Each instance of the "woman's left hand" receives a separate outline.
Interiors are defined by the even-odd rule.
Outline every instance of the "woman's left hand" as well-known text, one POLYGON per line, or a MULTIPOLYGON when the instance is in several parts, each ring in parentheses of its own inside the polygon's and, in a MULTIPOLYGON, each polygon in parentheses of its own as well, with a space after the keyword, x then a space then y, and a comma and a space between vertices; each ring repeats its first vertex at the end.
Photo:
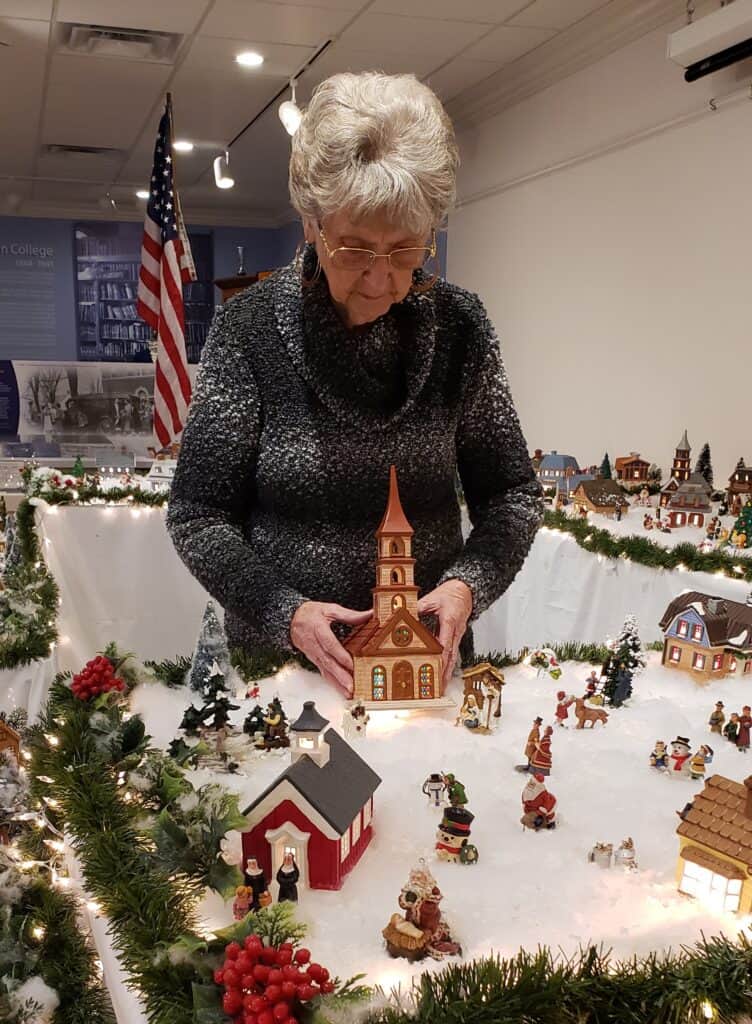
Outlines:
POLYGON ((468 585, 458 579, 451 579, 441 584, 418 601, 418 614, 431 613, 437 616, 439 624, 438 640, 443 646, 442 664, 444 685, 448 681, 457 659, 459 644, 465 632, 473 606, 472 591, 468 585))

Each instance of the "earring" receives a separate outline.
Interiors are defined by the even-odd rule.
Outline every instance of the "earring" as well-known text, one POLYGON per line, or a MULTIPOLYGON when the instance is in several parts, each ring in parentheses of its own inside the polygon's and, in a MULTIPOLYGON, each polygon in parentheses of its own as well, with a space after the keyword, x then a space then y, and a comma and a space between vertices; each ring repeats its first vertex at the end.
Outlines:
POLYGON ((430 291, 434 286, 439 277, 440 268, 438 258, 433 257, 434 264, 430 278, 427 273, 424 267, 414 273, 421 275, 422 280, 413 282, 410 289, 410 294, 422 295, 430 291))

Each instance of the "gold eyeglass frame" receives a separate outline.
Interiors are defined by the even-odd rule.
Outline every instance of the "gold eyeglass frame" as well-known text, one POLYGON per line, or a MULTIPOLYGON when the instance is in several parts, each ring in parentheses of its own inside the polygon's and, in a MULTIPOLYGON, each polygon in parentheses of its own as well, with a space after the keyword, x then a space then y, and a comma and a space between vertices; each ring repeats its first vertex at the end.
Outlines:
POLYGON ((368 270, 378 257, 388 259, 390 266, 397 271, 411 271, 420 270, 432 259, 437 259, 436 229, 432 228, 430 246, 424 246, 404 247, 395 249, 388 253, 377 253, 372 250, 359 247, 340 246, 331 251, 322 227, 318 222, 317 228, 328 257, 332 261, 338 252, 351 252, 366 253, 370 255, 369 265, 362 270, 368 270), (401 268, 394 265, 392 261, 394 254, 401 252, 411 252, 413 251, 424 251, 426 255, 423 261, 415 267, 407 268, 401 268))

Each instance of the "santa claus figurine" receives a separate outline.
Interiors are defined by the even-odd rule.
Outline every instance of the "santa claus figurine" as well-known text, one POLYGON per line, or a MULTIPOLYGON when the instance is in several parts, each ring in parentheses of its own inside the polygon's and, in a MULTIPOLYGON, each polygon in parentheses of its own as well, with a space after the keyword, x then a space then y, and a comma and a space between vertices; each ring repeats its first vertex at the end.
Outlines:
POLYGON ((669 756, 669 763, 668 768, 669 774, 673 779, 682 778, 689 778, 691 749, 689 739, 685 737, 677 736, 675 740, 671 742, 671 752, 669 756))
POLYGON ((523 815, 520 820, 524 828, 530 828, 536 831, 555 828, 556 820, 556 809, 557 801, 554 795, 547 791, 545 784, 545 777, 539 773, 535 773, 528 781, 522 793, 523 815))
POLYGON ((568 696, 564 691, 557 691, 557 703, 555 713, 556 724, 561 727, 565 727, 565 722, 568 717, 568 709, 574 701, 574 696, 568 696))

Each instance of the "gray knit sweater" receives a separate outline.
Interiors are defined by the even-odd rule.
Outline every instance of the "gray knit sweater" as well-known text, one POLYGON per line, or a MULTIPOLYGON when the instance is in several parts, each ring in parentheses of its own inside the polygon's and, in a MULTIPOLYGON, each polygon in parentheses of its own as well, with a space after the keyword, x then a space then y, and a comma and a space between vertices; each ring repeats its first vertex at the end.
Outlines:
POLYGON ((376 553, 374 534, 385 508, 390 464, 396 464, 402 505, 415 531, 416 582, 424 593, 450 577, 465 581, 473 592, 473 618, 504 593, 522 565, 541 520, 542 504, 493 330, 478 297, 440 280, 428 294, 409 296, 368 328, 348 332, 333 309, 325 279, 303 290, 299 268, 293 264, 237 296, 218 311, 204 350, 170 497, 167 524, 176 549, 191 572, 224 609, 230 645, 292 651, 288 627, 295 610, 304 600, 331 601, 356 609, 371 607, 376 553), (464 544, 455 481, 458 470, 474 529, 464 544))

